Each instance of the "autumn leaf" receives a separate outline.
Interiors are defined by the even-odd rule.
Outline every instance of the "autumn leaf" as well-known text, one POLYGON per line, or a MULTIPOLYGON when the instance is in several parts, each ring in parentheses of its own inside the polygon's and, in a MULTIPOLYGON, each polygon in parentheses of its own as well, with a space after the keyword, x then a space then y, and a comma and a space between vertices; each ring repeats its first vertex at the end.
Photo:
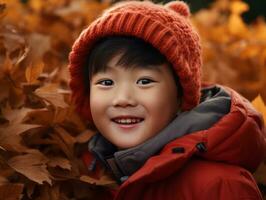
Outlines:
POLYGON ((69 105, 64 101, 64 96, 62 94, 58 93, 58 86, 55 84, 48 84, 36 90, 35 93, 38 96, 42 98, 48 102, 52 105, 58 107, 65 108, 69 105))
POLYGON ((247 3, 240 1, 232 1, 230 5, 230 9, 232 13, 239 15, 243 13, 244 12, 248 11, 249 9, 249 7, 247 3))
POLYGON ((39 109, 35 109, 28 112, 24 119, 25 123, 33 124, 37 124, 45 126, 49 126, 53 124, 54 111, 50 110, 49 110, 46 108, 43 108, 39 109))
POLYGON ((51 180, 51 176, 47 170, 46 165, 48 161, 48 159, 41 153, 37 151, 33 151, 31 152, 26 154, 13 157, 7 161, 9 166, 19 173, 23 174, 25 176, 29 179, 37 183, 42 184, 45 182, 49 183, 50 185, 52 184, 51 180))
POLYGON ((262 114, 263 117, 265 122, 266 122, 266 108, 265 104, 260 95, 258 95, 252 102, 253 105, 257 110, 258 111, 262 114))
POLYGON ((43 2, 40 0, 36 0, 34 1, 30 1, 29 4, 31 5, 29 5, 34 11, 39 12, 42 10, 43 6, 43 2))
POLYGON ((25 152, 28 148, 22 144, 22 137, 17 134, 13 132, 14 133, 9 133, 7 129, 1 128, 0 129, 0 145, 1 149, 5 150, 6 151, 23 152, 25 152))
POLYGON ((15 135, 14 134, 18 135, 30 129, 40 127, 40 125, 32 124, 24 124, 23 121, 28 114, 32 111, 34 110, 28 108, 24 108, 26 107, 19 109, 12 109, 8 106, 6 106, 2 111, 3 115, 9 122, 9 126, 0 128, 2 131, 7 132, 11 135, 15 135))
POLYGON ((59 108, 55 110, 53 118, 53 122, 56 123, 63 123, 67 118, 69 114, 69 107, 65 108, 60 108, 59 106, 59 108))
POLYGON ((69 160, 66 159, 62 157, 49 157, 49 159, 48 163, 47 163, 49 167, 57 167, 57 166, 63 169, 71 170, 71 165, 69 161, 69 160))
POLYGON ((84 175, 80 177, 80 180, 84 182, 86 182, 93 185, 104 186, 116 187, 117 185, 116 181, 112 179, 108 176, 104 175, 100 177, 102 178, 99 179, 96 179, 89 176, 84 175))
POLYGON ((42 58, 46 52, 47 52, 52 48, 51 45, 51 40, 50 36, 34 32, 28 35, 28 43, 30 50, 27 57, 29 63, 36 63, 44 61, 42 59, 42 58))
POLYGON ((246 35, 247 31, 246 25, 245 24, 240 16, 235 14, 233 14, 229 17, 228 28, 231 34, 240 36, 244 37, 246 35))
POLYGON ((44 65, 43 63, 40 63, 36 64, 31 64, 28 68, 27 66, 26 71, 25 73, 26 79, 28 83, 34 83, 38 82, 37 79, 43 71, 44 65))
POLYGON ((0 148, 6 151, 8 150, 10 151, 21 152, 25 152, 28 148, 26 146, 22 145, 22 138, 20 136, 16 135, 7 134, 9 133, 2 130, 0 130, 2 133, 0 135, 0 148))
POLYGON ((8 104, 6 107, 2 108, 2 113, 4 117, 8 120, 10 124, 17 124, 22 122, 25 117, 28 113, 28 112, 32 111, 32 109, 26 108, 24 107, 20 109, 12 109, 8 104))
POLYGON ((10 136, 10 137, 16 135, 20 135, 20 134, 32 129, 36 128, 41 127, 40 125, 26 124, 13 124, 11 125, 6 128, 0 128, 0 133, 1 131, 3 135, 3 132, 7 132, 10 136))
POLYGON ((51 136, 58 142, 59 142, 59 145, 63 151, 68 157, 69 158, 73 158, 74 153, 73 151, 73 147, 75 142, 75 138, 70 135, 66 130, 59 126, 56 126, 54 129, 56 133, 56 136, 55 134, 51 136))

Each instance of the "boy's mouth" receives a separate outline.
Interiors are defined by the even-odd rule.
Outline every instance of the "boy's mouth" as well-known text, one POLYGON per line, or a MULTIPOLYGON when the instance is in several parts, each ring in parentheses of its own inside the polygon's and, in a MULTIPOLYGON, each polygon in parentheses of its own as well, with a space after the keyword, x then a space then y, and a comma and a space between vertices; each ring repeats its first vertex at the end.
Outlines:
POLYGON ((136 124, 141 122, 145 119, 143 118, 142 118, 131 116, 121 116, 113 118, 111 120, 116 123, 119 124, 125 124, 123 125, 132 124, 136 124))

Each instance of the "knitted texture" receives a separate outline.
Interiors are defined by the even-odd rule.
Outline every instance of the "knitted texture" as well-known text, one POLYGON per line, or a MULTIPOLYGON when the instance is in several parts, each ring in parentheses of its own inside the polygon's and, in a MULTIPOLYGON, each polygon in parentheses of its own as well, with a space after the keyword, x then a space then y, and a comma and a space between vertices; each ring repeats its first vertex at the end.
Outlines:
POLYGON ((201 64, 202 66, 200 41, 199 37, 189 21, 190 12, 188 6, 184 2, 176 1, 163 5, 155 4, 149 1, 128 1, 124 2, 119 2, 103 12, 101 16, 91 23, 80 35, 73 44, 72 50, 69 55, 70 87, 72 91, 72 97, 76 105, 77 111, 85 118, 92 121, 89 103, 89 95, 85 91, 83 76, 83 69, 86 65, 88 56, 96 41, 103 37, 112 35, 119 36, 126 35, 140 38, 149 43, 163 54, 172 65, 178 77, 183 90, 182 103, 181 107, 183 111, 190 110, 199 103, 200 95, 201 64))

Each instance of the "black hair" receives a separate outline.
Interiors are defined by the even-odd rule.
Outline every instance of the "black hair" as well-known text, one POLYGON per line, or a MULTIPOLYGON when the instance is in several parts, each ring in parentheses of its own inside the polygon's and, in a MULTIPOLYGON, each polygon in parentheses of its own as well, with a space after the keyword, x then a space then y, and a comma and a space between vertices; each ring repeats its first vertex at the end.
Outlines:
POLYGON ((130 68, 137 67, 144 68, 142 67, 151 68, 156 67, 159 65, 166 64, 171 70, 178 90, 179 98, 182 94, 182 89, 180 84, 179 79, 170 63, 163 54, 162 54, 155 48, 152 45, 145 41, 136 37, 130 36, 108 36, 102 38, 95 43, 93 48, 89 55, 86 66, 84 68, 84 79, 85 89, 88 93, 90 86, 90 82, 93 75, 101 71, 105 71, 107 67, 107 63, 114 57, 119 54, 123 53, 120 58, 117 64, 125 68, 130 68))

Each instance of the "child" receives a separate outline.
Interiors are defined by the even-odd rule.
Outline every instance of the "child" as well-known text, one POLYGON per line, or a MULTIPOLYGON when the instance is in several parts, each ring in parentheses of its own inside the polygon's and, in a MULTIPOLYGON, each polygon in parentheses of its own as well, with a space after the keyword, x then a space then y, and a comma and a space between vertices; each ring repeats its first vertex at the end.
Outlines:
POLYGON ((93 123, 99 132, 92 137, 88 144, 89 153, 83 158, 92 174, 99 164, 111 172, 119 185, 118 189, 107 199, 119 199, 134 200, 138 199, 153 200, 228 199, 263 199, 251 174, 264 158, 266 145, 262 118, 252 107, 250 103, 230 88, 218 85, 205 85, 200 83, 201 53, 199 37, 189 22, 190 10, 184 2, 171 2, 164 5, 157 5, 148 1, 141 2, 130 1, 118 3, 107 10, 85 30, 81 34, 74 44, 70 57, 71 88, 78 112, 86 119, 93 123), (91 155, 94 159, 86 160, 91 155))

